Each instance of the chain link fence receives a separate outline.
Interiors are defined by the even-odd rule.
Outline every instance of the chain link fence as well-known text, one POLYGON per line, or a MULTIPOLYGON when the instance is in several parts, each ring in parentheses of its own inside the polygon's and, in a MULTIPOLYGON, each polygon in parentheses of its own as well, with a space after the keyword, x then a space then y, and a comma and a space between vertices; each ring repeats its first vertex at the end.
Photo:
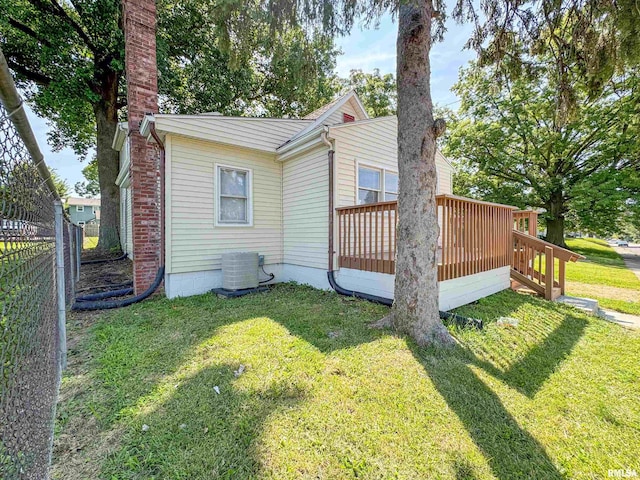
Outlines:
POLYGON ((0 479, 47 479, 51 455, 55 410, 61 375, 66 356, 65 319, 66 308, 73 300, 79 264, 78 228, 65 219, 60 201, 42 159, 3 56, 0 51, 0 173, 0 305, 2 312, 0 319, 0 479))

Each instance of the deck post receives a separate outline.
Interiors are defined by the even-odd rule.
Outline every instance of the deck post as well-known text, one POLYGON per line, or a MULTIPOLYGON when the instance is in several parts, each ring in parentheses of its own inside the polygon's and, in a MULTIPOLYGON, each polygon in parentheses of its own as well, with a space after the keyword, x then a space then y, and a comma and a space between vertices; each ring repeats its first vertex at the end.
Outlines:
POLYGON ((554 271, 554 249, 550 246, 545 246, 545 254, 546 258, 545 267, 545 300, 553 300, 554 271))
POLYGON ((559 286, 561 290, 561 294, 564 295, 565 293, 565 272, 566 262, 560 259, 559 264, 559 286))

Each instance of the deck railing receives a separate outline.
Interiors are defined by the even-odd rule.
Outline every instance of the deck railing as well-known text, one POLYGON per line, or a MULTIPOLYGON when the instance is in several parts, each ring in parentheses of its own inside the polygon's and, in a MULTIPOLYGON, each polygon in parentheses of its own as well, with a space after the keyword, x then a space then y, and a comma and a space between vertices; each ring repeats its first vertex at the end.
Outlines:
POLYGON ((494 203, 478 201, 449 195, 439 195, 437 199, 439 223, 441 221, 441 255, 438 267, 440 281, 462 277, 510 265, 511 259, 511 249, 512 215, 513 207, 494 203))
MULTIPOLYGON (((512 245, 511 234, 513 227, 512 211, 513 207, 448 195, 438 195, 436 199, 439 223, 441 232, 438 244, 438 280, 443 281, 511 265, 512 245)), ((395 273, 397 201, 336 208, 338 223, 338 259, 340 267, 390 274, 395 273)))
POLYGON ((511 277, 544 297, 548 300, 552 300, 565 293, 565 268, 568 261, 576 261, 583 257, 578 254, 522 232, 513 231, 513 257, 511 277))
POLYGON ((532 236, 536 237, 537 233, 538 213, 534 211, 530 210, 519 210, 513 212, 514 230, 522 232, 527 233, 532 236))
POLYGON ((340 208, 336 209, 338 221, 338 258, 340 267, 390 274, 395 274, 396 236, 397 210, 397 201, 385 202, 340 208))

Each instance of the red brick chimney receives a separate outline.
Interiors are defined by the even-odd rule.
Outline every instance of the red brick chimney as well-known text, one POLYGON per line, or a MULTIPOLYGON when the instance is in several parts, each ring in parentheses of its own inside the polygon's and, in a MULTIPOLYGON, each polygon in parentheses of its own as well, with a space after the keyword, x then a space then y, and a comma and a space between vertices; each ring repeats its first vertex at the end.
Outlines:
POLYGON ((133 245, 134 267, 134 288, 136 294, 142 293, 152 284, 160 265, 160 244, 161 226, 159 193, 160 189, 159 154, 156 146, 148 143, 139 133, 139 125, 145 114, 158 112, 157 89, 156 37, 156 9, 155 0, 123 0, 123 7, 125 42, 125 66, 127 85, 128 113, 128 121, 130 136, 130 167, 132 202, 133 245))

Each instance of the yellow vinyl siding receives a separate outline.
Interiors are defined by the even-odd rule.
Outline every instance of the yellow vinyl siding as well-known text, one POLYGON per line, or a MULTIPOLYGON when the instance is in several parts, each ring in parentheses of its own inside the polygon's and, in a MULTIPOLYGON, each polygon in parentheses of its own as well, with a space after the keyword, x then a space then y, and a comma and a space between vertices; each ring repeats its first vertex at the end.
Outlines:
POLYGON ((441 152, 437 151, 436 154, 436 164, 438 172, 438 193, 440 194, 445 193, 452 194, 453 187, 452 183, 453 171, 452 167, 445 158, 441 152))
MULTIPOLYGON (((335 139, 335 143, 337 167, 337 206, 348 206, 357 204, 357 166, 360 164, 390 171, 397 172, 397 117, 384 117, 362 123, 330 129, 329 136, 335 139)), ((436 165, 438 173, 438 193, 451 193, 451 167, 439 153, 436 157, 436 165)))
POLYGON ((167 246, 171 260, 168 273, 181 273, 221 269, 221 253, 228 251, 255 251, 265 255, 265 264, 282 263, 281 164, 275 162, 274 155, 247 149, 187 138, 179 135, 171 135, 168 144, 171 149, 168 162, 170 187, 170 209, 166 212, 170 217, 170 240, 167 246), (223 164, 252 170, 252 188, 253 226, 215 226, 215 164, 223 164))
POLYGON ((238 146, 244 148, 275 152, 275 149, 311 123, 307 120, 296 120, 209 116, 176 116, 156 115, 155 120, 157 130, 169 132, 196 139, 209 140, 224 144, 238 146))
POLYGON ((343 113, 349 114, 355 118, 355 120, 359 120, 363 119, 362 115, 356 109, 354 105, 355 100, 351 99, 340 108, 326 119, 322 124, 329 125, 343 123, 343 113))
POLYGON ((326 269, 327 263, 328 237, 328 177, 327 150, 326 146, 320 146, 291 159, 286 161, 283 165, 283 205, 284 263, 296 265, 326 269))

